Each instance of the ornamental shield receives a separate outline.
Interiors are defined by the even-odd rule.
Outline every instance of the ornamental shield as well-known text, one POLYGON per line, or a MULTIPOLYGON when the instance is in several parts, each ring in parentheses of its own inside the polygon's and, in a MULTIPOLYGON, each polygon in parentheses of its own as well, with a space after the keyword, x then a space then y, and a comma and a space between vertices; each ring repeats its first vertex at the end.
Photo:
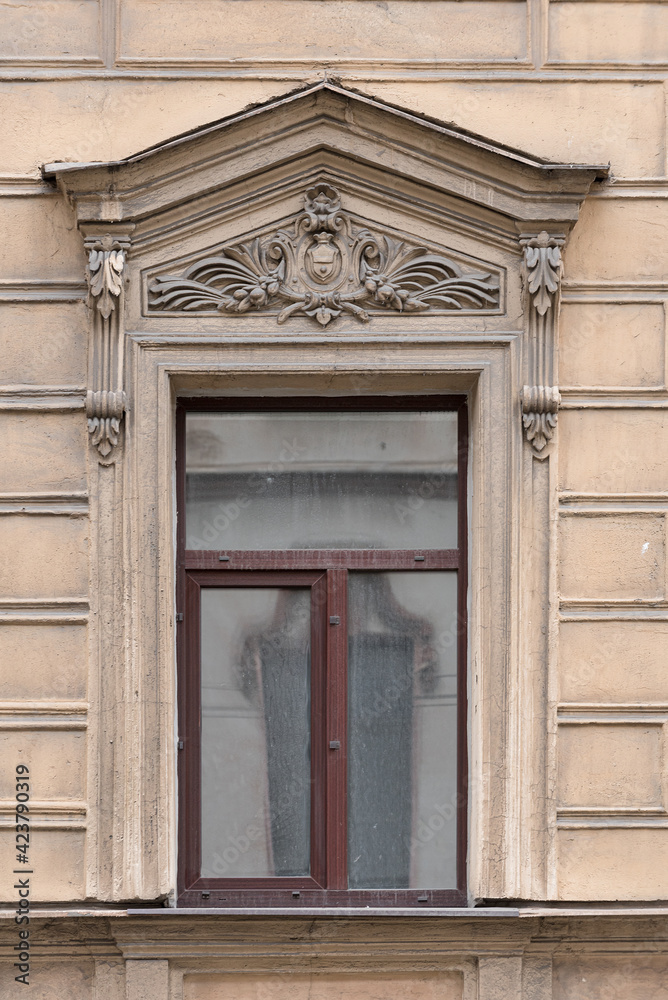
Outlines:
POLYGON ((338 275, 341 267, 341 256, 338 247, 332 243, 332 236, 328 233, 315 233, 314 241, 308 249, 306 256, 307 270, 313 279, 320 282, 328 282, 338 275))

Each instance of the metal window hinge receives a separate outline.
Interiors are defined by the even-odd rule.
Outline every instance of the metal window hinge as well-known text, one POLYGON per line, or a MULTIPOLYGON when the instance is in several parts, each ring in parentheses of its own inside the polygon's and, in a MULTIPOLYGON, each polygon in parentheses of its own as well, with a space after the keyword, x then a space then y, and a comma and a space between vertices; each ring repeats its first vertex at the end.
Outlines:
POLYGON ((183 613, 177 613, 176 616, 176 620, 177 622, 181 622, 184 620, 184 616, 183 613))
POLYGON ((178 740, 177 745, 178 750, 183 750, 184 748, 184 741, 182 740, 178 740))
POLYGON ((340 616, 336 615, 329 617, 329 623, 333 625, 337 625, 340 624, 340 616))

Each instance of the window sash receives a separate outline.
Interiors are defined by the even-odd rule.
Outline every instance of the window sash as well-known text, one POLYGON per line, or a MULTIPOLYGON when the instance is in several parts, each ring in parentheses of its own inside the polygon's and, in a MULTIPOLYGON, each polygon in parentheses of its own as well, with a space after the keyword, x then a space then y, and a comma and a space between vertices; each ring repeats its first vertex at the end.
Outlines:
POLYGON ((437 906, 466 904, 467 768, 466 609, 467 541, 466 534, 467 410, 463 397, 391 397, 318 399, 319 407, 380 410, 413 409, 457 409, 459 413, 459 462, 458 549, 439 550, 386 550, 378 549, 211 551, 185 549, 185 409, 278 409, 312 409, 314 400, 270 397, 259 400, 186 400, 179 406, 177 467, 179 520, 177 608, 185 608, 179 630, 179 763, 179 905, 225 907, 248 906, 437 906), (346 596, 348 571, 404 571, 458 570, 457 792, 457 887, 450 889, 347 889, 347 651, 346 596), (311 877, 229 878, 205 879, 200 877, 200 744, 199 595, 201 586, 287 586, 312 587, 312 770, 311 877), (340 740, 340 750, 328 751, 329 737, 340 740), (339 617, 340 624, 332 627, 328 619, 339 617))

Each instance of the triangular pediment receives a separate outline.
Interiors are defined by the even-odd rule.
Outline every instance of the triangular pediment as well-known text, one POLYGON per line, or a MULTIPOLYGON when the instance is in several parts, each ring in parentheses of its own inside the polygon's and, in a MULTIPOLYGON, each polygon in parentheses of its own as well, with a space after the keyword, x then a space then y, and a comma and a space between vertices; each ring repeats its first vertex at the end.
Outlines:
POLYGON ((606 176, 607 167, 551 163, 475 135, 329 83, 323 82, 174 138, 122 160, 97 164, 48 163, 43 170, 46 177, 57 182, 75 205, 79 224, 127 224, 150 230, 149 221, 161 217, 164 224, 186 204, 192 212, 212 198, 225 198, 241 181, 258 187, 286 182, 298 165, 337 160, 353 165, 369 185, 403 187, 411 198, 416 185, 430 190, 432 198, 448 202, 459 215, 489 220, 491 227, 511 232, 536 230, 554 223, 567 230, 576 220, 580 204, 595 181, 606 176))

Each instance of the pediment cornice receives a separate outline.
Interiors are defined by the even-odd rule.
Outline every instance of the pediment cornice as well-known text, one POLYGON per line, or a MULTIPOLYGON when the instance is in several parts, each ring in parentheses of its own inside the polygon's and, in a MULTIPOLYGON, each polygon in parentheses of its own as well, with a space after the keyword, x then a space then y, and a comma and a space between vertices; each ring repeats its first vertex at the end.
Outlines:
POLYGON ((317 153, 332 154, 354 161, 359 172, 370 171, 418 182, 472 207, 479 206, 521 226, 524 230, 538 230, 553 222, 568 230, 577 218, 579 208, 593 183, 607 176, 607 166, 551 163, 346 89, 324 82, 176 137, 124 159, 105 163, 49 163, 42 169, 46 178, 55 181, 76 207, 78 223, 136 223, 227 188, 244 179, 259 178, 269 170, 289 167, 317 153))

